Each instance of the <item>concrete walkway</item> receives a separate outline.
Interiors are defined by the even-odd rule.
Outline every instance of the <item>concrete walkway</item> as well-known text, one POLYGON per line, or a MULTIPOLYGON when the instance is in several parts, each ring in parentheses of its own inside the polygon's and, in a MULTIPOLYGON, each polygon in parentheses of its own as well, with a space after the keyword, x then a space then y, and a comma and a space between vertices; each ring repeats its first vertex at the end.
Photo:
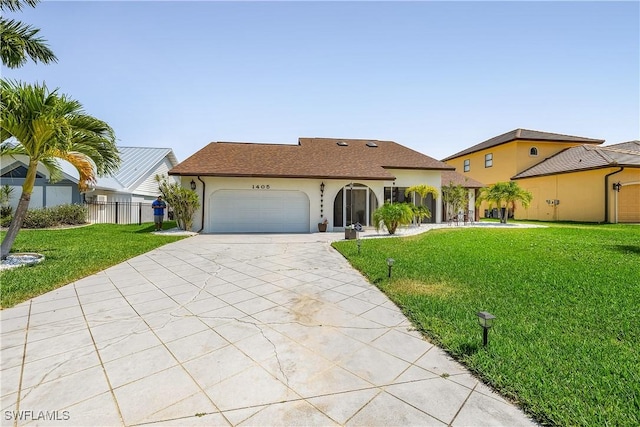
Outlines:
POLYGON ((2 425, 111 426, 158 425, 194 426, 267 425, 441 426, 534 425, 520 410, 503 400, 416 332, 392 302, 348 265, 344 258, 330 247, 328 240, 344 237, 337 232, 301 235, 199 235, 173 243, 6 310, 1 314, 1 391, 2 425))

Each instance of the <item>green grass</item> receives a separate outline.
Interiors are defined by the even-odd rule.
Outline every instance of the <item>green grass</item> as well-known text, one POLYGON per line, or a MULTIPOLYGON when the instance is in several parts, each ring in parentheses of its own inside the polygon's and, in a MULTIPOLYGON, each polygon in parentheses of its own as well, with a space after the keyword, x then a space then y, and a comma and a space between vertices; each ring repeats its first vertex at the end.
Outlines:
MULTIPOLYGON (((9 270, 5 270, 0 273, 1 304, 2 308, 7 308, 33 297, 37 296, 153 249, 184 238, 179 236, 160 236, 152 234, 155 225, 150 223, 139 225, 124 225, 98 224, 79 228, 46 230, 20 230, 11 252, 36 252, 45 255, 45 261, 32 267, 21 267, 9 270)), ((164 229, 176 227, 174 222, 164 223, 164 229)))
POLYGON ((564 223, 544 228, 510 229, 457 228, 434 230, 419 236, 388 239, 364 239, 360 256, 354 241, 335 242, 334 246, 358 269, 392 299, 422 332, 504 395, 518 403, 539 422, 548 425, 577 426, 640 426, 640 227, 632 225, 589 225, 564 223), (489 331, 489 345, 484 349, 476 315, 477 311, 488 311, 497 316, 495 327, 489 331), (389 256, 395 259, 391 279, 387 278, 388 269, 384 260, 389 256))

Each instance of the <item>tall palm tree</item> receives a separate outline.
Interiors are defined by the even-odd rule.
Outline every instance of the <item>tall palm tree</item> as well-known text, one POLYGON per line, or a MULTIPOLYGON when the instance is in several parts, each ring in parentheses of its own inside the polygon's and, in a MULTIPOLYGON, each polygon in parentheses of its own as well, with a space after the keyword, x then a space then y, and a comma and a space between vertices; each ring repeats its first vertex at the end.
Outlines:
POLYGON ((483 188, 476 202, 478 204, 484 201, 488 201, 491 205, 496 204, 502 211, 502 215, 501 222, 507 224, 508 210, 510 208, 515 211, 516 202, 520 202, 524 208, 529 206, 534 196, 528 191, 523 189, 514 181, 510 181, 508 182, 498 182, 487 188, 483 188))
POLYGON ((0 155, 26 155, 29 162, 21 196, 12 221, 1 245, 1 258, 5 259, 12 247, 27 211, 34 186, 38 164, 44 165, 50 171, 50 180, 54 182, 62 177, 62 171, 58 159, 66 160, 79 171, 79 187, 81 191, 85 190, 96 181, 96 177, 115 172, 119 166, 120 160, 112 128, 105 122, 85 113, 81 104, 65 95, 58 94, 58 90, 49 91, 45 84, 26 84, 2 79, 0 99, 0 155))
MULTIPOLYGON (((10 19, 6 19, 4 16, 0 18, 0 56, 3 64, 10 68, 18 68, 26 63, 30 57, 35 63, 39 61, 44 63, 57 62, 57 58, 47 45, 45 40, 37 35, 40 30, 16 20, 10 19)), ((15 12, 20 10, 26 5, 35 7, 39 0, 0 0, 0 9, 3 13, 9 11, 15 12)))

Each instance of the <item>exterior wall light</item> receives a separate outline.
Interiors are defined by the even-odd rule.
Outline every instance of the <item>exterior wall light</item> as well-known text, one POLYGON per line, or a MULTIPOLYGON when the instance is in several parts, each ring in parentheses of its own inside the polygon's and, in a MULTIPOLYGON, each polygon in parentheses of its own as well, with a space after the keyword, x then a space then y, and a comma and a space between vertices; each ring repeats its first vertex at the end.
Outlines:
POLYGON ((387 257, 386 262, 388 266, 388 278, 391 278, 392 268, 393 265, 395 261, 393 258, 388 258, 387 257))
POLYGON ((621 188, 622 184, 619 182, 615 183, 613 183, 613 190, 617 191, 618 192, 622 191, 621 190, 621 188))
POLYGON ((194 180, 192 179, 190 183, 190 186, 191 190, 195 191, 196 189, 196 184, 194 180))
POLYGON ((483 329, 483 346, 487 347, 488 341, 488 331, 493 325, 496 316, 495 316, 488 312, 483 311, 477 313, 478 319, 480 325, 483 329))
POLYGON ((323 193, 325 188, 325 185, 323 181, 320 186, 321 193, 323 193))

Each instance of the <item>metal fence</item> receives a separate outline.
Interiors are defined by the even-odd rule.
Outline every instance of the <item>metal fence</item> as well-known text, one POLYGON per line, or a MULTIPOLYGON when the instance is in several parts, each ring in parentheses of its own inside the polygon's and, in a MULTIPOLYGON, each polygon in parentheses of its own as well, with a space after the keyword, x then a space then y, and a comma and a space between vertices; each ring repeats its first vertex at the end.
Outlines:
MULTIPOLYGON (((91 223, 131 224, 141 224, 145 222, 154 222, 153 210, 150 202, 87 202, 85 205, 88 211, 88 221, 91 223)), ((165 212, 165 220, 167 215, 165 212)))

